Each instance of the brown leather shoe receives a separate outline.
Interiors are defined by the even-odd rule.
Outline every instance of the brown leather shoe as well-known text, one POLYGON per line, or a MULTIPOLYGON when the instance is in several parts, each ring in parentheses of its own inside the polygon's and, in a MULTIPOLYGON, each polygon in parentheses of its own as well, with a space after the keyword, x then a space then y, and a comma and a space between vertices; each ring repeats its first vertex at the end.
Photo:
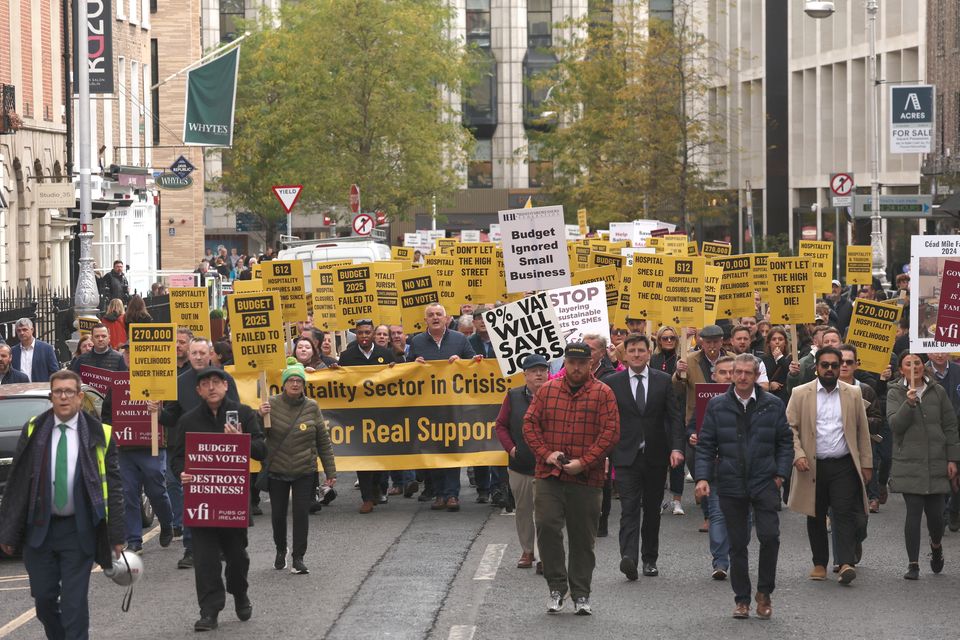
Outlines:
POLYGON ((395 496, 402 495, 403 491, 400 487, 393 486, 388 489, 387 494, 389 496, 395 496))
POLYGON ((531 553, 524 552, 521 556, 517 563, 517 568, 526 569, 530 569, 533 565, 534 559, 534 555, 531 551, 531 553))
POLYGON ((447 511, 455 512, 460 510, 460 503, 457 497, 451 497, 447 499, 445 506, 447 511))
POLYGON ((750 607, 749 603, 737 603, 735 609, 733 613, 733 618, 738 619, 748 619, 750 614, 750 607))
POLYGON ((839 574, 838 582, 845 585, 850 584, 856 577, 856 571, 853 565, 845 564, 841 566, 839 574))
POLYGON ((436 497, 431 505, 431 510, 444 510, 446 507, 446 501, 441 497, 436 497))
POLYGON ((372 512, 374 508, 374 503, 371 501, 364 501, 358 511, 362 514, 368 514, 372 512))
POLYGON ((809 575, 809 580, 820 581, 824 581, 826 577, 826 567, 822 565, 815 565, 811 571, 809 575))
POLYGON ((772 614, 772 606, 770 596, 760 592, 756 592, 756 617, 766 620, 770 619, 772 614))
POLYGON ((878 513, 880 504, 878 499, 874 499, 869 501, 869 513, 878 513))

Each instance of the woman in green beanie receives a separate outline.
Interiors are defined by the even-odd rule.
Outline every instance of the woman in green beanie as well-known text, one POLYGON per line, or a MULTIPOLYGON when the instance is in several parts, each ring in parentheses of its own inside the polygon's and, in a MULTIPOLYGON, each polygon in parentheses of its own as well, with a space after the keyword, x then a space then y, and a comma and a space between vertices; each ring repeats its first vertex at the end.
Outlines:
POLYGON ((290 496, 292 492, 293 543, 292 548, 292 573, 307 574, 308 570, 303 561, 307 543, 310 504, 314 494, 314 477, 318 455, 327 478, 325 484, 331 487, 336 483, 336 469, 329 433, 318 405, 314 400, 306 397, 304 392, 306 373, 303 365, 293 357, 287 359, 287 368, 282 372, 282 391, 261 405, 260 414, 271 416, 271 428, 265 430, 268 453, 261 475, 266 472, 271 503, 271 517, 276 551, 275 570, 286 569, 287 539, 287 513, 290 496))

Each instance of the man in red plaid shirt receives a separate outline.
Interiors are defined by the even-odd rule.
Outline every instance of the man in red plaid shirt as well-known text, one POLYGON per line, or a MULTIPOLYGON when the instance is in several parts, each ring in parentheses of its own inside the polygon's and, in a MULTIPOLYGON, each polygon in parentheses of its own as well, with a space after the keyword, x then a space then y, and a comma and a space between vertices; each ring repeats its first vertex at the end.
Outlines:
POLYGON ((592 614, 589 598, 595 561, 594 547, 601 507, 605 457, 618 441, 620 432, 619 412, 613 390, 593 377, 590 366, 591 348, 583 343, 569 343, 566 348, 564 364, 566 375, 545 383, 536 394, 524 418, 524 438, 536 457, 535 512, 538 544, 550 593, 548 613, 560 613, 568 587, 578 616, 592 614), (564 525, 569 537, 569 568, 566 562, 563 540, 564 525))

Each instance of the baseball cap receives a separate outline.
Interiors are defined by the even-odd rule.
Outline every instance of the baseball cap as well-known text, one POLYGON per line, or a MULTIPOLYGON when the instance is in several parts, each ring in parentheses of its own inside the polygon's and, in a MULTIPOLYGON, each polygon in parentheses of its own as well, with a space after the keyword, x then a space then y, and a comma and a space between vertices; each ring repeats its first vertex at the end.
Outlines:
POLYGON ((522 361, 521 368, 525 371, 532 368, 539 367, 549 367, 549 364, 547 360, 544 356, 537 354, 533 354, 528 356, 522 361))
POLYGON ((197 373, 197 380, 198 384, 201 380, 213 376, 219 377, 223 382, 228 380, 226 372, 217 367, 210 366, 199 370, 197 373))
POLYGON ((564 354, 565 358, 576 359, 590 359, 592 356, 591 348, 586 344, 582 342, 573 342, 567 344, 564 354))

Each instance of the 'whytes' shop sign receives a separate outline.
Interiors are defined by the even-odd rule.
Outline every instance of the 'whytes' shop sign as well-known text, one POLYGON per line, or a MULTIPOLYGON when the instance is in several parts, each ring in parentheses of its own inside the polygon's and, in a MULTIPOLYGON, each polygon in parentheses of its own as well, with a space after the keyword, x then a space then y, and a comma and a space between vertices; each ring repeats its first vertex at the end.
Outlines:
POLYGON ((551 206, 499 211, 499 216, 502 238, 507 293, 515 293, 553 289, 570 286, 571 280, 566 244, 563 210, 562 206, 551 206))

